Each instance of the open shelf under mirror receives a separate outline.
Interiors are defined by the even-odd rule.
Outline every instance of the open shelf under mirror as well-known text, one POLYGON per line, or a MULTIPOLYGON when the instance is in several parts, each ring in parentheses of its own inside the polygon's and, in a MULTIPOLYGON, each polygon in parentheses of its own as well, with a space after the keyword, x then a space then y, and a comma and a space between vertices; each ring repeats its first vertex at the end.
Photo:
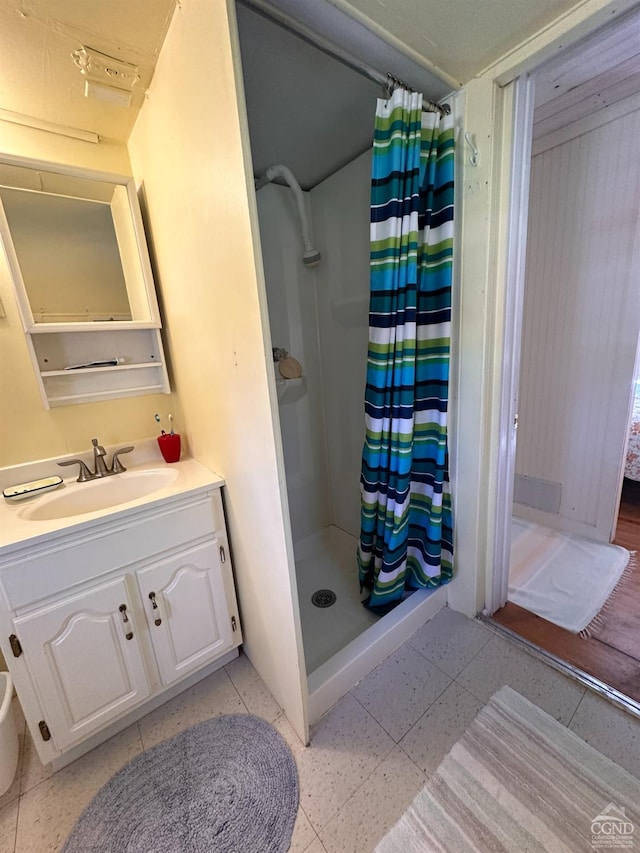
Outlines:
POLYGON ((155 393, 169 393, 170 389, 159 329, 119 329, 100 333, 77 331, 38 334, 33 332, 27 336, 29 347, 45 407, 50 408, 59 406, 155 393))

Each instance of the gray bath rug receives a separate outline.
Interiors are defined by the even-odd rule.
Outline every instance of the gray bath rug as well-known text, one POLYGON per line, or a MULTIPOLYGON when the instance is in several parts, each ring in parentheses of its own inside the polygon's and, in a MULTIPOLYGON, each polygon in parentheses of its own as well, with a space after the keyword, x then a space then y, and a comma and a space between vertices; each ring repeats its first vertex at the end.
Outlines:
POLYGON ((98 793, 80 817, 63 849, 63 853, 274 853, 288 851, 298 806, 298 780, 295 762, 289 747, 277 731, 262 719, 249 715, 227 715, 208 720, 189 729, 139 755, 117 773, 98 793))

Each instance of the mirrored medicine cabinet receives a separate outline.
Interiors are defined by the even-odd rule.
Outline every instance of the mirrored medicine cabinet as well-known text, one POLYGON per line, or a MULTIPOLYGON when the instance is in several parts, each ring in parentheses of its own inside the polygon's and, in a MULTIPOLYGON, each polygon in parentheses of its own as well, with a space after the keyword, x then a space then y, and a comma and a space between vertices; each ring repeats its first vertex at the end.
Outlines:
POLYGON ((161 322, 134 179, 17 158, 0 158, 0 235, 21 319, 45 407, 50 407, 152 393, 170 393, 160 333, 161 322))

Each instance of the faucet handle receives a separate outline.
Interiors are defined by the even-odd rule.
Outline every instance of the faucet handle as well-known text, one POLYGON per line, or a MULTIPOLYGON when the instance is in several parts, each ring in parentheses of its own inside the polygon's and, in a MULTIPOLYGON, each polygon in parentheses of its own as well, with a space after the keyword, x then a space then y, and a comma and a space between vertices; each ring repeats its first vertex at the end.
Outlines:
POLYGON ((94 455, 99 456, 105 456, 106 452, 104 448, 99 444, 97 438, 91 439, 94 450, 94 455))
POLYGON ((76 482, 85 482, 93 479, 93 476, 83 460, 79 459, 72 459, 56 463, 60 466, 69 466, 75 464, 79 464, 79 475, 76 482))
POLYGON ((106 450, 98 442, 97 437, 92 439, 94 461, 95 465, 94 478, 100 478, 109 474, 106 467, 104 459, 106 456, 106 450))
POLYGON ((117 449, 113 454, 112 461, 111 473, 116 474, 121 473, 127 470, 122 464, 119 458, 120 454, 128 453, 134 450, 134 446, 128 446, 121 448, 117 449))

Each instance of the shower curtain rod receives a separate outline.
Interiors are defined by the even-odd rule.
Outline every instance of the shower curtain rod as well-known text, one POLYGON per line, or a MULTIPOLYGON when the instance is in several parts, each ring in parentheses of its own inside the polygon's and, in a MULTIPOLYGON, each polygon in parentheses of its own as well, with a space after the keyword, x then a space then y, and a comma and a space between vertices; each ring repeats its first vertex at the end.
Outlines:
MULTIPOLYGON (((272 6, 264 0, 237 0, 242 4, 314 47, 382 87, 385 91, 390 92, 397 88, 404 88, 414 92, 414 89, 394 75, 380 72, 323 37, 307 26, 280 10, 272 6)), ((448 104, 441 105, 429 100, 424 99, 422 109, 426 112, 438 112, 442 115, 448 115, 451 111, 448 104)))

